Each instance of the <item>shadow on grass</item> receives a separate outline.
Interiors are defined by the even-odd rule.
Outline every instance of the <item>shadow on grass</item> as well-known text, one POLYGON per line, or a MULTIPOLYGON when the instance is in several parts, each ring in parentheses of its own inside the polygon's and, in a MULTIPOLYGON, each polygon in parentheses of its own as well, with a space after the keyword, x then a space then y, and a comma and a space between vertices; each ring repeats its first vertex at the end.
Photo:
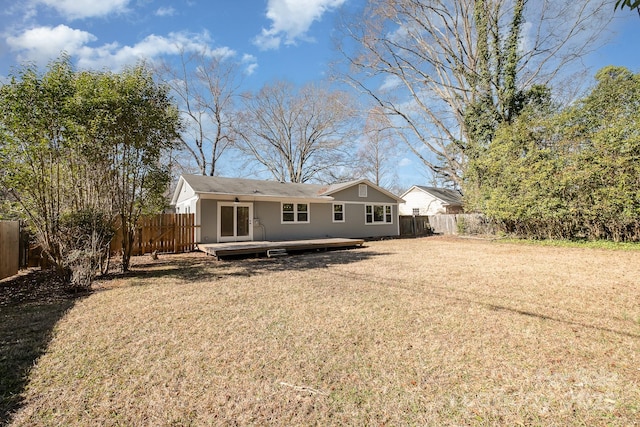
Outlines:
POLYGON ((187 282, 192 282, 216 279, 232 276, 249 277, 273 272, 292 271, 304 271, 327 268, 331 265, 338 265, 355 263, 386 254, 379 252, 364 251, 359 249, 341 249, 337 250, 295 252, 283 257, 268 258, 264 257, 246 256, 226 257, 222 260, 217 260, 213 257, 199 253, 175 255, 160 255, 159 260, 152 261, 149 256, 140 257, 129 272, 101 277, 100 281, 107 281, 118 278, 130 278, 141 279, 146 282, 155 279, 175 279, 187 282))
POLYGON ((33 271, 0 281, 0 427, 9 424, 13 413, 19 409, 22 404, 22 394, 28 382, 30 372, 37 360, 46 350, 51 338, 53 329, 57 323, 79 298, 88 294, 71 294, 63 284, 50 272, 42 271, 33 271))
MULTIPOLYGON (((599 317, 587 312, 580 312, 573 310, 566 310, 569 314, 577 316, 589 315, 593 319, 593 323, 573 319, 569 316, 564 317, 559 314, 545 314, 545 310, 551 312, 554 308, 540 303, 535 303, 540 312, 519 308, 517 304, 529 304, 533 302, 520 299, 510 299, 511 307, 507 303, 499 304, 482 300, 487 298, 502 299, 499 295, 488 294, 460 289, 453 286, 430 285, 429 290, 430 297, 436 296, 443 299, 460 302, 464 304, 474 304, 491 310, 508 312, 527 317, 531 317, 576 327, 619 335, 632 338, 640 338, 640 333, 626 331, 596 324, 599 317)), ((373 277, 366 273, 345 272, 340 274, 351 279, 381 283, 390 288, 397 288, 419 293, 412 284, 404 283, 400 280, 391 280, 387 278, 373 277)), ((610 319, 601 319, 606 322, 610 319)))
POLYGON ((292 271, 303 271, 327 268, 332 265, 344 265, 356 263, 386 254, 381 252, 362 251, 359 249, 354 248, 352 249, 347 249, 305 252, 293 252, 290 254, 282 257, 270 258, 263 257, 250 259, 236 258, 228 258, 226 262, 233 263, 242 268, 243 272, 238 274, 251 275, 258 275, 273 272, 292 271))

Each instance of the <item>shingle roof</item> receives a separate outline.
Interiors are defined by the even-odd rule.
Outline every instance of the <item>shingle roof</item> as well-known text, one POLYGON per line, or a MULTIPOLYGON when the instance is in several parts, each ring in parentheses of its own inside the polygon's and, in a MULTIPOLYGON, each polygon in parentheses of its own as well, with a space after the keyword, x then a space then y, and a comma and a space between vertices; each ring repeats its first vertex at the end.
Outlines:
MULTIPOLYGON (((192 188, 195 193, 229 196, 244 196, 264 198, 284 198, 313 199, 328 201, 334 200, 333 194, 356 185, 364 183, 398 202, 404 202, 401 198, 376 185, 365 179, 358 180, 335 184, 327 185, 299 183, 288 183, 240 178, 213 177, 200 175, 182 175, 182 179, 192 188)), ((177 192, 175 192, 171 203, 175 204, 177 200, 177 192)))
POLYGON ((463 202, 461 193, 456 190, 441 188, 421 186, 414 186, 417 188, 429 193, 435 197, 450 205, 458 206, 462 206, 463 202))
POLYGON ((328 186, 313 184, 287 183, 239 178, 234 178, 214 177, 198 175, 182 175, 183 179, 189 184, 196 193, 224 194, 228 195, 274 197, 299 198, 308 198, 331 199, 331 197, 323 195, 328 186))

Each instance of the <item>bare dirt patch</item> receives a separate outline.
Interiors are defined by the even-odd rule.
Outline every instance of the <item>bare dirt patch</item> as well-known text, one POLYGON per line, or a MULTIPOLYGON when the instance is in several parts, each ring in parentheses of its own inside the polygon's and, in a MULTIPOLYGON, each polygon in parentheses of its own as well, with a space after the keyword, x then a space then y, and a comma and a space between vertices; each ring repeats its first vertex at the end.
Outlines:
POLYGON ((285 258, 217 261, 200 254, 163 256, 157 261, 138 257, 132 274, 98 282, 95 293, 77 302, 55 326, 51 340, 29 375, 22 406, 12 419, 12 425, 559 425, 637 425, 640 414, 640 252, 525 246, 475 240, 426 238, 370 242, 362 249, 299 255, 285 258))

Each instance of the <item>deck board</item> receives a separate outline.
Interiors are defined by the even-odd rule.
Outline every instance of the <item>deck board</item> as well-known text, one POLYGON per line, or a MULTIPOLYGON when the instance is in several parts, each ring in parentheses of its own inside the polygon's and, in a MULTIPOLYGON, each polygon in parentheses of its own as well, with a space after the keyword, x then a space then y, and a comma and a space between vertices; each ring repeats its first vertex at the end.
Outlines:
POLYGON ((284 249, 288 251, 301 251, 317 249, 329 249, 348 248, 360 246, 364 243, 364 239, 330 238, 325 239, 316 239, 285 241, 254 241, 240 242, 210 243, 198 244, 198 249, 206 254, 218 257, 252 254, 266 254, 268 250, 279 249, 284 249))

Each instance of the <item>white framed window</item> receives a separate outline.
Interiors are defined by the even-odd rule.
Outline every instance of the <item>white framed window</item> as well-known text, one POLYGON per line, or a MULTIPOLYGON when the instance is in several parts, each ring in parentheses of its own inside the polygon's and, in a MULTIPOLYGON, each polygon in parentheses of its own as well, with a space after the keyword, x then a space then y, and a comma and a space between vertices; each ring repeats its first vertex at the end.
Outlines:
POLYGON ((290 203, 282 202, 281 205, 281 223, 309 223, 309 203, 290 203))
POLYGON ((421 215, 420 214, 420 209, 418 208, 413 208, 412 211, 412 215, 417 216, 421 215))
POLYGON ((392 224, 392 209, 391 205, 375 204, 367 204, 365 207, 365 224, 369 225, 376 224, 392 224))
POLYGON ((365 184, 359 184, 358 189, 358 191, 359 197, 363 197, 366 198, 367 196, 367 185, 365 184))
POLYGON ((332 213, 332 222, 345 222, 345 205, 342 203, 335 203, 333 204, 332 213))

